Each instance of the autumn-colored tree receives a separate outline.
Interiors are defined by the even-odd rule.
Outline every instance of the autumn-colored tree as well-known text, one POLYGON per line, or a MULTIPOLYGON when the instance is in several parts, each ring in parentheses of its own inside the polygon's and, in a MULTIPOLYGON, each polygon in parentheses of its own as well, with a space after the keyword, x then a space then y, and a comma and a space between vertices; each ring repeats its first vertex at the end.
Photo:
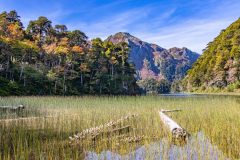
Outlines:
POLYGON ((45 17, 40 17, 36 20, 31 21, 25 30, 16 11, 11 11, 8 13, 6 12, 0 13, 0 83, 6 84, 3 91, 0 87, 0 95, 17 95, 21 94, 28 95, 69 95, 92 94, 136 94, 136 81, 134 76, 135 72, 134 67, 128 60, 129 49, 127 43, 115 44, 103 41, 99 37, 88 42, 88 37, 80 30, 69 31, 65 25, 56 25, 52 28, 52 22, 45 17), (10 89, 14 91, 10 93, 6 90, 10 89), (12 86, 17 89, 14 90, 12 86))

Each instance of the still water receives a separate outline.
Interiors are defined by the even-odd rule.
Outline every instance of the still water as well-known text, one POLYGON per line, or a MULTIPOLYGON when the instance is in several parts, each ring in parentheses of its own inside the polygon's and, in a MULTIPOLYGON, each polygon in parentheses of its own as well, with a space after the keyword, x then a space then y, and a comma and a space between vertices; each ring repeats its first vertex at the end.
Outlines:
POLYGON ((203 132, 198 132, 197 134, 192 136, 188 141, 186 145, 183 146, 179 146, 171 144, 166 138, 161 140, 162 141, 154 142, 146 146, 142 146, 137 149, 136 150, 125 155, 121 155, 117 153, 114 153, 110 151, 104 151, 99 154, 98 154, 94 152, 87 152, 85 160, 143 160, 147 159, 156 160, 163 160, 167 159, 172 160, 183 160, 181 159, 197 160, 202 159, 207 160, 211 160, 226 159, 221 151, 215 146, 211 144, 209 139, 204 136, 203 132))

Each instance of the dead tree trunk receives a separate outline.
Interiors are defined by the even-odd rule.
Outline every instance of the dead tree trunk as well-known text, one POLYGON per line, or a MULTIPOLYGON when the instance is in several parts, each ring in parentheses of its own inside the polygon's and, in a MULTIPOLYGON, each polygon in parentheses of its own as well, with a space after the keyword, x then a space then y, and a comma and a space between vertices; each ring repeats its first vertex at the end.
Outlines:
POLYGON ((184 129, 178 124, 168 116, 164 113, 166 112, 181 111, 179 110, 162 110, 159 112, 160 116, 160 117, 164 125, 169 128, 169 129, 172 134, 172 136, 173 140, 184 141, 186 141, 188 136, 189 135, 185 129, 184 129))

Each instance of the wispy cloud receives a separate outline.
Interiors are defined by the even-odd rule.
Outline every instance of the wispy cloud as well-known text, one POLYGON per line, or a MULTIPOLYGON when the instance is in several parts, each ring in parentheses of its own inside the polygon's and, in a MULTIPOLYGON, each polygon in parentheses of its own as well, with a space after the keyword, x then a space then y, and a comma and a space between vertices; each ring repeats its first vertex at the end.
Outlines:
POLYGON ((212 41, 214 37, 215 37, 219 34, 221 30, 225 28, 233 22, 233 20, 222 19, 218 20, 204 19, 206 20, 193 20, 179 24, 171 26, 164 27, 159 29, 159 30, 152 32, 147 31, 145 32, 135 32, 136 36, 140 37, 140 38, 150 42, 158 44, 166 48, 170 48, 174 46, 179 47, 187 47, 199 53, 203 52, 202 51, 206 46, 208 42, 212 41))
POLYGON ((65 12, 61 9, 55 9, 57 10, 50 11, 46 11, 45 14, 40 14, 37 12, 33 12, 30 14, 26 14, 27 16, 21 18, 21 20, 26 28, 27 26, 29 22, 29 21, 34 20, 35 20, 40 16, 44 16, 46 17, 54 23, 54 24, 59 23, 59 22, 61 18, 62 17, 67 15, 70 14, 65 12))
POLYGON ((90 38, 99 37, 103 39, 117 32, 124 31, 129 33, 151 43, 155 43, 163 47, 168 48, 176 46, 189 48, 200 53, 213 38, 217 36, 221 30, 225 28, 240 16, 240 0, 210 0, 206 1, 192 0, 171 0, 171 4, 168 0, 115 0, 116 1, 108 0, 103 1, 101 0, 73 0, 69 1, 63 0, 48 0, 47 4, 45 0, 0 0, 0 11, 16 9, 20 15, 25 26, 27 26, 28 22, 35 19, 40 16, 45 16, 52 20, 53 24, 66 24, 69 29, 79 29, 85 32, 90 38))
POLYGON ((88 33, 90 38, 99 37, 104 39, 108 36, 117 32, 122 31, 130 32, 131 34, 151 43, 155 43, 161 46, 166 48, 177 47, 187 47, 192 50, 201 53, 208 43, 214 39, 220 32, 234 21, 235 21, 240 13, 237 8, 235 3, 225 2, 226 1, 216 3, 216 0, 211 0, 212 5, 217 4, 214 9, 201 9, 201 7, 195 7, 197 14, 193 15, 188 15, 188 17, 181 17, 182 15, 173 16, 176 12, 180 12, 178 6, 171 7, 166 10, 162 10, 158 14, 156 7, 158 6, 151 5, 130 10, 121 13, 115 14, 110 15, 98 21, 88 22, 83 22, 76 24, 69 28, 79 28, 88 33), (170 21, 170 24, 166 24, 166 21, 170 21), (222 12, 224 6, 225 12, 222 12))
POLYGON ((144 18, 147 18, 148 14, 151 10, 149 7, 143 7, 141 8, 133 9, 129 11, 123 12, 116 15, 109 15, 103 19, 97 20, 99 21, 83 22, 79 22, 75 24, 68 24, 69 28, 72 29, 81 29, 86 32, 87 32, 90 38, 98 37, 103 38, 105 38, 111 34, 113 34, 120 31, 129 31, 129 28, 139 23, 138 21, 144 18))
MULTIPOLYGON (((170 25, 166 25, 157 29, 149 31, 146 27, 145 30, 137 31, 134 34, 144 40, 154 43, 158 44, 163 47, 170 48, 174 46, 179 47, 187 47, 194 51, 199 52, 197 53, 202 53, 202 51, 207 45, 210 42, 219 34, 221 30, 226 28, 232 23, 239 18, 240 14, 240 10, 238 9, 240 6, 240 1, 231 0, 229 1, 225 1, 217 3, 216 4, 215 8, 211 9, 212 10, 206 9, 200 10, 198 15, 183 19, 184 20, 178 20, 174 23, 170 25)), ((212 0, 213 4, 214 0, 212 0)))

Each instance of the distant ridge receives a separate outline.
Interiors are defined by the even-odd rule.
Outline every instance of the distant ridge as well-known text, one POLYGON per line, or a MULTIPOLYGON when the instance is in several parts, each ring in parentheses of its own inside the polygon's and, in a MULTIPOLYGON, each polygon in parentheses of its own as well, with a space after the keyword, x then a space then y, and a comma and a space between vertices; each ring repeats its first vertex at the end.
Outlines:
POLYGON ((200 55, 194 52, 193 52, 186 48, 178 48, 174 47, 167 50, 155 44, 148 43, 143 41, 136 37, 135 37, 128 33, 124 32, 120 32, 110 36, 105 41, 110 41, 114 43, 125 42, 129 44, 130 48, 130 56, 129 60, 133 62, 135 66, 137 73, 137 78, 140 79, 152 78, 157 79, 165 79, 171 82, 179 80, 183 78, 196 60, 197 60, 200 55))

